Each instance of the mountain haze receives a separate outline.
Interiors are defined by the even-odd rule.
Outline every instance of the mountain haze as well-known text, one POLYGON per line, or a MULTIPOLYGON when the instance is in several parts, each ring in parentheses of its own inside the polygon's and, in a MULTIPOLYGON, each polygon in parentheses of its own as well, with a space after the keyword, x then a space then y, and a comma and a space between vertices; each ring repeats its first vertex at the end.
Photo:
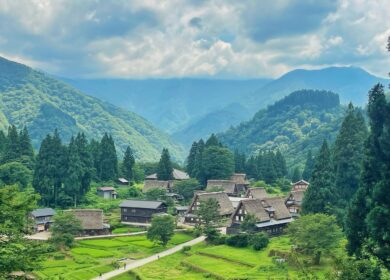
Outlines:
POLYGON ((11 123, 16 125, 19 129, 26 125, 29 129, 34 146, 38 147, 40 142, 46 134, 51 133, 56 127, 66 142, 73 135, 80 131, 85 133, 87 137, 99 139, 106 132, 111 133, 121 155, 127 145, 131 146, 137 158, 143 160, 157 160, 163 147, 167 147, 175 159, 182 160, 184 153, 182 147, 177 145, 164 133, 160 131, 143 118, 138 115, 84 94, 70 86, 47 75, 21 64, 10 61, 0 57, 0 128, 4 130, 11 123))

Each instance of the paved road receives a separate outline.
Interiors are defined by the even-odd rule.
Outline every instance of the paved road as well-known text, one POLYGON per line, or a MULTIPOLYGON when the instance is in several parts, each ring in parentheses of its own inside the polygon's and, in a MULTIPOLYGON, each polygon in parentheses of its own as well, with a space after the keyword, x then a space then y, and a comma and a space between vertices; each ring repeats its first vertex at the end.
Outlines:
POLYGON ((122 267, 120 268, 104 274, 100 277, 93 278, 92 280, 106 280, 119 275, 125 272, 142 266, 154 261, 158 260, 159 258, 167 256, 175 253, 179 251, 185 246, 191 246, 199 243, 205 240, 205 236, 200 236, 202 237, 199 237, 184 243, 176 246, 167 250, 151 256, 146 258, 135 261, 122 262, 127 264, 126 265, 126 270, 122 267))

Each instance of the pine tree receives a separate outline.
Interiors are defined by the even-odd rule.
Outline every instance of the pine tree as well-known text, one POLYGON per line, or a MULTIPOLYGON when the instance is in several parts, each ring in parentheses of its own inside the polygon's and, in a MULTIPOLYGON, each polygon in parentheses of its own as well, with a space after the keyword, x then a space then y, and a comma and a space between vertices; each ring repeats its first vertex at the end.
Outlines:
POLYGON ((19 135, 17 130, 15 126, 13 125, 12 125, 8 127, 7 143, 5 151, 3 158, 4 163, 18 160, 19 159, 21 155, 20 150, 19 135))
POLYGON ((205 174, 203 167, 203 154, 205 147, 204 141, 201 139, 200 141, 199 139, 197 146, 198 146, 197 151, 195 157, 195 159, 193 173, 192 175, 202 184, 204 185, 206 183, 205 174))
POLYGON ((114 142, 111 136, 105 133, 101 141, 99 149, 100 150, 99 157, 99 164, 98 173, 100 180, 105 181, 113 180, 117 179, 118 175, 118 161, 114 142))
POLYGON ((245 171, 245 167, 246 159, 245 154, 241 154, 238 150, 235 150, 234 154, 235 170, 236 173, 244 173, 245 171))
POLYGON ((352 104, 349 104, 348 109, 335 142, 333 154, 334 155, 335 171, 335 182, 340 198, 344 201, 340 201, 342 208, 345 208, 345 204, 352 198, 358 187, 359 183, 364 152, 364 144, 367 133, 367 130, 362 112, 354 108, 352 104))
POLYGON ((3 131, 0 130, 0 162, 4 162, 3 161, 4 154, 7 146, 7 138, 3 131))
POLYGON ((299 168, 300 167, 295 167, 292 174, 291 178, 292 182, 299 182, 297 181, 301 180, 301 174, 299 168))
POLYGON ((100 168, 100 143, 94 139, 91 139, 88 146, 88 151, 90 152, 92 161, 92 178, 95 180, 99 180, 100 168))
POLYGON ((195 177, 194 170, 195 165, 196 155, 198 151, 198 144, 195 140, 192 145, 188 156, 187 159, 186 170, 189 175, 194 178, 195 177))
POLYGON ((206 147, 215 146, 221 146, 221 144, 215 134, 213 133, 206 142, 205 145, 206 147))
POLYGON ((165 181, 174 179, 173 178, 173 169, 172 164, 170 159, 170 155, 168 149, 164 148, 161 155, 157 170, 157 179, 160 180, 165 180, 165 181))
POLYGON ((274 158, 275 166, 277 177, 277 178, 281 178, 286 176, 287 174, 287 168, 285 159, 280 151, 278 150, 275 155, 274 158))
POLYGON ((302 210, 304 214, 313 213, 323 213, 332 214, 334 210, 333 210, 336 199, 335 195, 334 178, 333 168, 331 158, 331 154, 326 140, 324 140, 323 144, 316 159, 315 165, 313 171, 311 183, 307 190, 303 200, 302 206, 302 210))
POLYGON ((263 155, 263 167, 258 169, 261 171, 262 176, 263 177, 259 179, 263 179, 266 183, 271 184, 275 183, 275 182, 278 177, 277 170, 275 166, 275 156, 273 152, 269 151, 263 155))
POLYGON ((234 172, 234 155, 229 149, 218 146, 210 146, 204 149, 203 156, 203 168, 205 176, 205 182, 210 179, 229 179, 234 172))
POLYGON ((134 158, 133 153, 130 147, 128 146, 125 152, 125 154, 123 160, 122 168, 122 172, 125 178, 129 181, 135 180, 134 179, 133 168, 135 163, 135 159, 134 158))
POLYGON ((75 139, 75 143, 77 150, 77 152, 81 162, 82 173, 81 180, 81 188, 80 195, 83 195, 82 196, 86 194, 90 188, 90 184, 92 180, 93 172, 93 162, 92 155, 89 149, 89 145, 85 135, 83 134, 85 133, 78 133, 78 134, 75 139))
MULTIPOLYGON (((72 137, 69 144, 67 151, 67 159, 66 172, 64 178, 64 193, 69 197, 73 199, 74 207, 77 207, 77 202, 78 204, 82 191, 82 184, 83 168, 81 160, 79 155, 77 146, 73 137, 72 137)), ((61 200, 61 206, 68 206, 61 200)))
POLYGON ((33 147, 32 146, 30 137, 28 131, 26 127, 25 126, 21 132, 20 131, 19 144, 20 154, 21 156, 25 156, 31 159, 33 159, 34 155, 33 147))
POLYGON ((309 181, 311 178, 314 167, 315 162, 315 158, 312 154, 312 152, 310 149, 308 152, 306 161, 304 170, 302 174, 302 178, 307 181, 309 181))

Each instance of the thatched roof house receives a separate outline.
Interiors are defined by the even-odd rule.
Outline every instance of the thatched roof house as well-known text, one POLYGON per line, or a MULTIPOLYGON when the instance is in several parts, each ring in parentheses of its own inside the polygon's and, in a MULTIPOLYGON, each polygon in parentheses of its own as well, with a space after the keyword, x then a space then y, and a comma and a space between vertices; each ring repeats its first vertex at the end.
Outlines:
POLYGON ((142 190, 143 192, 147 192, 153 189, 159 189, 164 190, 168 192, 170 187, 170 182, 168 181, 150 180, 145 180, 144 182, 144 186, 142 190))
POLYGON ((85 233, 92 234, 104 234, 106 230, 107 231, 108 231, 109 225, 104 224, 103 221, 103 210, 101 209, 73 209, 69 210, 65 210, 74 214, 76 218, 80 221, 82 229, 83 229, 85 233))
MULTIPOLYGON (((174 180, 185 180, 190 178, 188 174, 185 172, 177 169, 173 169, 172 175, 174 180)), ((157 180, 157 173, 156 173, 149 175, 144 178, 147 180, 157 180)))
POLYGON ((269 196, 265 189, 266 188, 249 188, 247 191, 245 196, 249 198, 255 198, 260 199, 267 198, 269 196))

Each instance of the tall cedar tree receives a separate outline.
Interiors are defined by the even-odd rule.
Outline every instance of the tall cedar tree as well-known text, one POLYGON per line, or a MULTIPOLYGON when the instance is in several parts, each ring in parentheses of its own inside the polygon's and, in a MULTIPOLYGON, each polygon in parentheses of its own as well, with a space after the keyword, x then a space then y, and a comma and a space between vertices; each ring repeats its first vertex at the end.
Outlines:
POLYGON ((203 170, 205 176, 204 179, 205 181, 201 182, 204 184, 210 179, 229 179, 234 172, 234 155, 229 149, 218 146, 209 146, 204 149, 203 156, 203 170))
POLYGON ((359 189, 349 209, 346 227, 347 237, 349 242, 348 247, 350 253, 354 253, 359 256, 363 245, 366 244, 371 253, 378 257, 387 268, 390 268, 390 240, 389 236, 390 228, 390 200, 388 187, 390 182, 390 103, 386 101, 383 85, 376 84, 369 94, 368 113, 370 121, 370 133, 366 145, 366 152, 364 160, 361 182, 359 189))
POLYGON ((82 170, 81 183, 81 190, 80 195, 84 196, 88 191, 90 188, 90 184, 92 180, 93 166, 93 162, 92 155, 89 149, 89 145, 85 135, 84 133, 78 133, 75 139, 75 142, 77 150, 81 163, 82 170))
POLYGON ((190 177, 196 177, 194 173, 194 169, 195 165, 196 155, 198 151, 198 144, 195 140, 192 145, 187 158, 186 165, 186 170, 190 177))
POLYGON ((1 129, 0 131, 0 160, 2 161, 4 154, 7 144, 7 138, 3 131, 1 129))
POLYGON ((215 146, 221 146, 221 144, 215 134, 213 133, 208 139, 205 144, 206 147, 215 146))
POLYGON ((132 181, 134 180, 133 167, 134 169, 135 160, 131 148, 128 146, 125 152, 124 159, 123 157, 122 170, 123 175, 128 181, 132 181))
POLYGON ((26 127, 24 127, 22 131, 20 133, 19 140, 20 154, 21 156, 25 156, 31 159, 33 159, 34 155, 33 147, 32 146, 30 137, 28 131, 26 127))
POLYGON ((205 147, 204 141, 201 138, 198 142, 197 147, 197 152, 196 152, 194 165, 192 177, 195 177, 200 183, 204 184, 205 182, 205 173, 203 167, 203 155, 205 147))
POLYGON ((117 179, 118 175, 118 161, 114 142, 111 136, 105 133, 101 141, 99 149, 99 158, 98 175, 100 180, 105 181, 113 180, 117 179))
POLYGON ((158 180, 172 180, 173 178, 173 170, 172 163, 170 159, 170 155, 168 149, 164 148, 161 155, 157 170, 157 176, 158 180))
POLYGON ((308 152, 306 161, 304 170, 302 174, 302 178, 307 181, 309 181, 311 178, 314 167, 315 162, 315 158, 313 155, 311 150, 308 151, 308 152))
POLYGON ((335 164, 335 183, 338 188, 339 196, 342 201, 340 202, 343 209, 353 196, 358 188, 360 177, 364 153, 364 145, 362 145, 365 141, 367 133, 367 129, 365 123, 364 118, 360 110, 354 108, 352 104, 349 104, 347 113, 343 121, 335 142, 333 154, 333 161, 335 164))
POLYGON ((19 135, 17 130, 15 126, 11 125, 8 129, 7 142, 6 149, 3 157, 3 161, 4 163, 14 161, 20 158, 20 150, 19 135))
POLYGON ((235 150, 234 154, 235 168, 235 172, 238 173, 245 173, 245 167, 246 159, 245 154, 241 153, 237 150, 235 150))
POLYGON ((301 176, 300 171, 298 167, 295 167, 292 174, 291 178, 292 182, 296 182, 300 180, 301 178, 301 176))
POLYGON ((33 180, 33 186, 37 192, 41 195, 42 203, 46 206, 57 206, 57 200, 60 193, 64 176, 66 163, 66 155, 64 146, 62 144, 57 130, 55 130, 54 135, 47 135, 42 141, 35 165, 33 180))
POLYGON ((302 205, 302 210, 304 214, 313 213, 326 213, 331 214, 333 213, 334 205, 336 201, 336 197, 334 183, 334 176, 332 163, 331 158, 331 154, 326 140, 324 140, 323 144, 316 159, 316 162, 314 168, 310 185, 306 192, 302 205))

